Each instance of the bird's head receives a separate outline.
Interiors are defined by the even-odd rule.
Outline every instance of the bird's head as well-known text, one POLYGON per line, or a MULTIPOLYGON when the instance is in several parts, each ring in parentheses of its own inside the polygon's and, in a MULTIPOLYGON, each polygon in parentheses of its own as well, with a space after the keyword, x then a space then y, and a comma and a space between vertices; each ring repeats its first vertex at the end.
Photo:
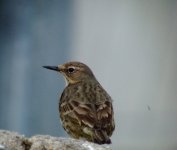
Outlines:
POLYGON ((77 83, 83 81, 95 79, 95 78, 90 68, 86 65, 80 62, 69 62, 61 65, 55 66, 42 66, 45 68, 52 70, 57 71, 63 74, 68 83, 68 84, 72 84, 77 83))

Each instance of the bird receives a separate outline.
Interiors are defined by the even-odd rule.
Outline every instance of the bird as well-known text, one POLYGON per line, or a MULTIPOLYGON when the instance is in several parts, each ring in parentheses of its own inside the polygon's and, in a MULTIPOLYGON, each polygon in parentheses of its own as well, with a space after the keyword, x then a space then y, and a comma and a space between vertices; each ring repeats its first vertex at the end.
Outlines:
POLYGON ((44 68, 56 71, 60 73, 64 76, 66 82, 66 86, 62 93, 60 97, 59 104, 59 111, 61 123, 66 132, 73 138, 78 139, 82 139, 91 142, 99 144, 111 144, 111 137, 115 128, 114 115, 113 107, 112 103, 112 99, 106 91, 97 80, 91 69, 85 64, 80 62, 75 61, 71 61, 61 65, 55 66, 43 66, 44 68))

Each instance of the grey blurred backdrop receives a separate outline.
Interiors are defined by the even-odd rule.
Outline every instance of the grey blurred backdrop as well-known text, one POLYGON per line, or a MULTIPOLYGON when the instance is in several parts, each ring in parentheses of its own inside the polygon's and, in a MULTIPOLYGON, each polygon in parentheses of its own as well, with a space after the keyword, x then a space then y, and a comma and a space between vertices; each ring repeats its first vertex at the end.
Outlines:
POLYGON ((1 69, 0 78, 0 129, 5 129, 19 132, 27 136, 31 136, 35 134, 47 134, 55 136, 67 136, 59 123, 58 108, 58 98, 64 87, 64 81, 61 75, 44 69, 40 66, 47 65, 57 65, 72 60, 82 61, 90 66, 94 72, 97 78, 113 98, 116 125, 116 129, 112 137, 112 146, 114 150, 127 150, 131 149, 136 150, 177 150, 177 39, 177 1, 173 0, 151 1, 132 0, 126 1, 119 0, 115 1, 101 0, 92 1, 74 0, 15 0, 0 0, 0 65, 1 69))

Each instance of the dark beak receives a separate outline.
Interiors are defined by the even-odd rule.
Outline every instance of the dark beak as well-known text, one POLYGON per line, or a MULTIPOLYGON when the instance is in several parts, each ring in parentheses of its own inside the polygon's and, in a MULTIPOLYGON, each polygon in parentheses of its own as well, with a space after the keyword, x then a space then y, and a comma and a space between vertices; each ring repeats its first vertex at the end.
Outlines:
POLYGON ((59 71, 59 70, 58 66, 42 66, 45 68, 50 70, 59 71))

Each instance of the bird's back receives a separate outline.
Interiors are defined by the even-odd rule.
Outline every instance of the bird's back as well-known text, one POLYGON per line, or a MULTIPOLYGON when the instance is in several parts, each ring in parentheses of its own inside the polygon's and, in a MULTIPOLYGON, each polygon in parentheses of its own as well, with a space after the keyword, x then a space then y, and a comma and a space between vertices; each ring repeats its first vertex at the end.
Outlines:
POLYGON ((100 144, 111 143, 110 138, 115 127, 114 122, 113 115, 114 115, 112 106, 112 102, 111 98, 107 93, 101 86, 97 81, 90 81, 88 82, 81 82, 74 84, 70 84, 66 87, 61 96, 59 104, 59 108, 62 125, 68 134, 75 138, 82 138, 87 140, 93 142, 100 144))

